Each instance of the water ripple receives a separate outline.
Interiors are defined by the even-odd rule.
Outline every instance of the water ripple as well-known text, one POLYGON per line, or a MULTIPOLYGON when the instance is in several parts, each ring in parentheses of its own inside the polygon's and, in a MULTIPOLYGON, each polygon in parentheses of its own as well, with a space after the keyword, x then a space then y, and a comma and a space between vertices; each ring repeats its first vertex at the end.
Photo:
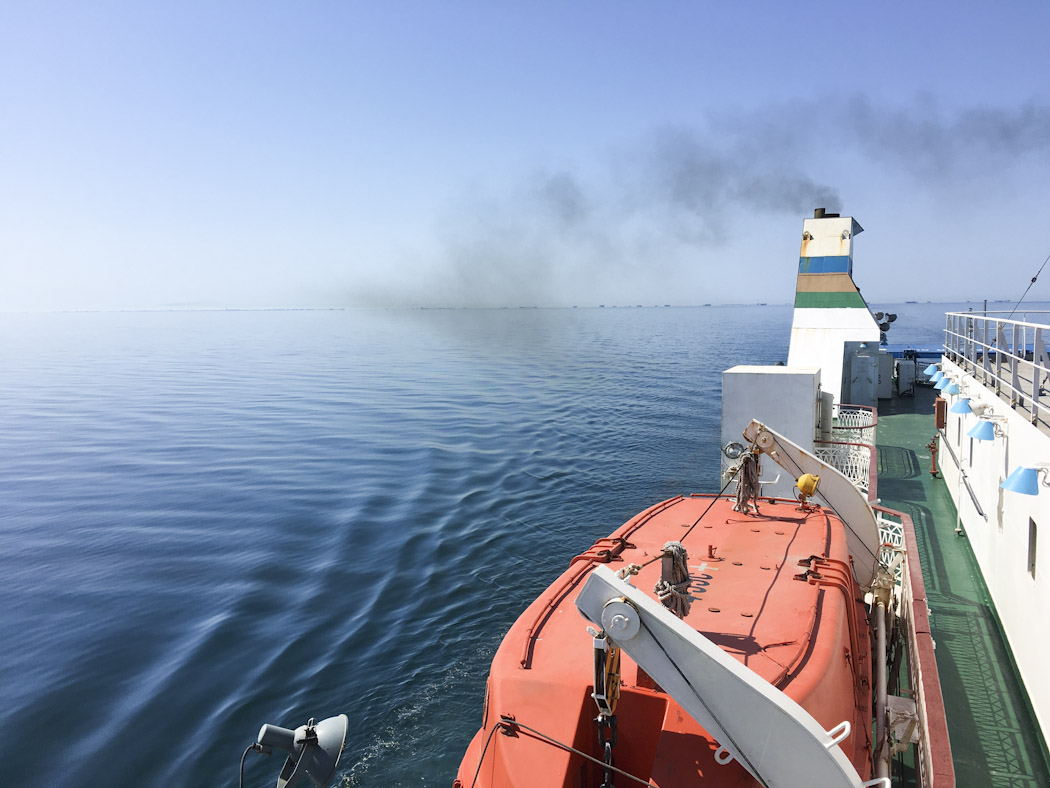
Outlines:
MULTIPOLYGON (((786 356, 791 309, 551 310, 0 315, 0 568, 5 615, 0 622, 0 757, 12 786, 195 785, 225 782, 262 722, 293 725, 345 711, 352 722, 342 769, 345 786, 447 785, 479 720, 487 664, 509 624, 570 559, 647 504, 681 492, 716 489, 721 370, 735 363, 770 363, 786 356), (63 747, 47 752, 25 730, 51 730, 58 719, 63 727, 63 747)), ((249 760, 246 784, 269 784, 280 766, 274 758, 249 760)))

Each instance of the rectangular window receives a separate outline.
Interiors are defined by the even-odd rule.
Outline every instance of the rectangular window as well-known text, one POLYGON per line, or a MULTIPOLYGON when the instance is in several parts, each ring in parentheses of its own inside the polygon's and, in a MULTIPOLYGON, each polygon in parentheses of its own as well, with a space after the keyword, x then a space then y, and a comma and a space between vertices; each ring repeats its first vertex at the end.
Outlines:
POLYGON ((1036 561, 1037 539, 1037 525, 1033 518, 1029 518, 1029 532, 1028 555, 1028 571, 1034 579, 1036 575, 1036 561))

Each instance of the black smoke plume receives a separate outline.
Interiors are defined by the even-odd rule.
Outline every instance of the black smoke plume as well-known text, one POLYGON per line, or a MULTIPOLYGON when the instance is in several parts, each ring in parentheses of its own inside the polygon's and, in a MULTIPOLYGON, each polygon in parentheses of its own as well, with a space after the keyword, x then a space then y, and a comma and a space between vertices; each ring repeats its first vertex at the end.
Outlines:
POLYGON ((359 300, 391 304, 470 306, 565 305, 566 293, 595 293, 591 301, 602 301, 605 284, 616 278, 621 290, 657 276, 672 282, 683 265, 695 266, 741 228, 741 217, 805 216, 816 206, 839 212, 844 206, 834 182, 842 180, 843 166, 836 156, 852 156, 900 179, 908 189, 949 189, 959 178, 1001 181, 1020 158, 1034 157, 1045 166, 1050 144, 1050 106, 1032 103, 1016 108, 972 107, 946 111, 930 96, 919 96, 909 105, 885 106, 862 97, 789 102, 748 113, 711 113, 700 127, 663 128, 622 147, 587 169, 533 172, 519 187, 503 195, 466 195, 441 221, 440 256, 421 279, 394 292, 357 288, 359 300))

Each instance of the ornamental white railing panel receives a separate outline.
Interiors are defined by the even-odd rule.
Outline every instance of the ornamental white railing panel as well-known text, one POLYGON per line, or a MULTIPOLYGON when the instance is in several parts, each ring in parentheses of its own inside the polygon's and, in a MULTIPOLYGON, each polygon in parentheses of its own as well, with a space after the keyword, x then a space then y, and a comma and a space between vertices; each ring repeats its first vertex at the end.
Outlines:
POLYGON ((815 456, 833 467, 844 475, 873 502, 875 498, 875 487, 876 483, 875 470, 875 449, 873 445, 865 443, 842 441, 819 441, 814 441, 814 452, 815 456))
POLYGON ((897 560, 899 554, 904 548, 905 542, 903 522, 899 514, 880 508, 875 511, 879 530, 880 540, 879 562, 885 566, 893 567, 893 573, 899 597, 902 585, 905 562, 897 560))
POLYGON ((872 446, 876 446, 876 437, 877 411, 871 407, 848 404, 840 404, 835 406, 832 430, 833 438, 839 441, 868 444, 872 446))

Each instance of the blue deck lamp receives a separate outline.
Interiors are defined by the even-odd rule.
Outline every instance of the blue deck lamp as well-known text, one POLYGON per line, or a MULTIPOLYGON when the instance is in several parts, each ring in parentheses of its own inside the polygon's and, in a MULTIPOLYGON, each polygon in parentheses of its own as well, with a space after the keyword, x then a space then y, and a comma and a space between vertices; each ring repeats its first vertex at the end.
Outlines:
POLYGON ((960 392, 960 387, 958 383, 952 382, 944 390, 946 394, 951 395, 958 395, 960 392))
POLYGON ((986 419, 981 419, 967 432, 967 436, 979 441, 992 441, 996 436, 996 429, 993 421, 986 419))
POLYGON ((932 376, 939 371, 937 364, 931 363, 924 369, 924 374, 928 376, 932 376))
POLYGON ((950 409, 950 413, 961 414, 966 414, 973 413, 969 403, 971 401, 967 398, 960 398, 950 409))
POLYGON ((1050 473, 1050 468, 1046 467, 1019 466, 999 485, 1002 489, 1027 495, 1039 495, 1040 475, 1043 475, 1042 486, 1050 486, 1047 477, 1050 473))
POLYGON ((930 377, 930 381, 933 383, 937 383, 944 377, 944 373, 940 370, 936 370, 930 377))
POLYGON ((934 388, 939 391, 942 391, 950 385, 951 379, 946 376, 942 376, 940 380, 937 383, 934 388))

